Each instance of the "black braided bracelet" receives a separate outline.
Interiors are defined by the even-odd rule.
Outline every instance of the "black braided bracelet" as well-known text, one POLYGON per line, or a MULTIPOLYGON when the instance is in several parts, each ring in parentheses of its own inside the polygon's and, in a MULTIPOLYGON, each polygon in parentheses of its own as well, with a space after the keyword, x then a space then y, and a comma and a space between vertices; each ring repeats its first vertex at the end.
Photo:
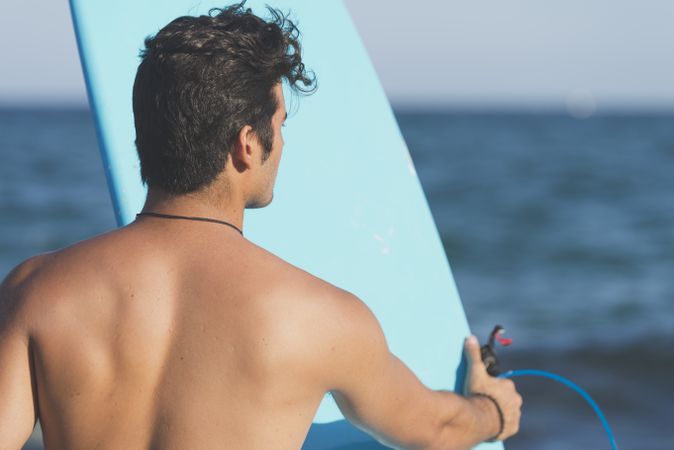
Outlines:
POLYGON ((503 412, 499 404, 494 397, 484 393, 477 392, 473 392, 470 396, 477 396, 485 398, 489 400, 493 403, 496 408, 499 418, 500 423, 500 427, 498 433, 492 438, 487 440, 487 442, 496 442, 499 436, 503 433, 505 425, 505 420, 503 412))

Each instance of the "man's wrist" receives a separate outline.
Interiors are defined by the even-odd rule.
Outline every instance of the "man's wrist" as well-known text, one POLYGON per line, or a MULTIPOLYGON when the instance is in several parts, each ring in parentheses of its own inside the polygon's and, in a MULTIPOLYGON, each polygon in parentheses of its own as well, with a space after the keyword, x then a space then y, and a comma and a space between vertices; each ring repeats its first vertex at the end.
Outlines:
POLYGON ((494 442, 499 440, 499 438, 503 433, 505 426, 505 418, 501 406, 495 398, 487 394, 479 392, 472 392, 469 397, 473 399, 476 403, 481 404, 480 409, 491 417, 496 419, 489 422, 496 425, 490 428, 491 433, 487 436, 491 436, 484 441, 489 442, 494 442))

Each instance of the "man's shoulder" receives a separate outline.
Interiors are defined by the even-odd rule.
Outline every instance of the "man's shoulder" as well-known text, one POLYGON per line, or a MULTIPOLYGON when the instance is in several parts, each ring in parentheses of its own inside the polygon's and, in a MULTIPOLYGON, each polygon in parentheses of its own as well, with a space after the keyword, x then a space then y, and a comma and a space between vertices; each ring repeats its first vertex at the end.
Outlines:
MULTIPOLYGON (((376 318, 365 302, 356 295, 300 268, 264 250, 260 249, 274 266, 282 276, 275 277, 276 281, 270 283, 271 289, 274 293, 272 297, 281 301, 265 303, 271 310, 275 310, 274 303, 281 305, 277 309, 283 309, 282 316, 286 318, 288 329, 298 330, 295 334, 326 356, 330 355, 330 349, 337 351, 356 344, 363 339, 370 340, 374 337, 381 335, 381 328, 376 318)), ((308 354, 314 353, 308 350, 308 354)))
POLYGON ((20 309, 27 311, 44 307, 47 300, 65 296, 59 294, 72 291, 74 286, 79 286, 77 290, 86 290, 89 282, 96 278, 95 273, 100 275, 107 244, 102 243, 113 233, 108 233, 82 241, 61 249, 44 253, 31 257, 19 264, 7 274, 0 286, 0 314, 7 316, 10 311, 16 312, 20 309))
POLYGON ((6 327, 19 324, 25 325, 25 319, 24 314, 29 302, 31 288, 35 279, 39 276, 40 271, 49 255, 45 254, 30 257, 11 270, 0 284, 0 330, 6 327))

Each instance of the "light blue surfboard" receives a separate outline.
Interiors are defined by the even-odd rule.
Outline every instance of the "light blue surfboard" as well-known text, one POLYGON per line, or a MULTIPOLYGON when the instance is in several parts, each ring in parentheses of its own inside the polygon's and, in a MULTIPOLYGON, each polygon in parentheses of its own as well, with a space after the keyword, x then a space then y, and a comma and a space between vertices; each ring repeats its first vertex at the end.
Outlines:
MULTIPOLYGON (((272 205, 264 209, 246 212, 245 237, 296 265, 359 296, 372 308, 382 325, 392 351, 408 365, 429 388, 451 389, 460 384, 463 340, 470 332, 442 245, 410 157, 386 97, 344 5, 338 0, 279 0, 271 3, 274 7, 292 11, 302 33, 304 61, 318 75, 319 89, 312 97, 301 98, 296 114, 291 114, 284 132, 286 143, 272 205)), ((131 103, 132 86, 144 39, 178 16, 205 14, 209 8, 225 5, 193 0, 120 0, 102 3, 90 0, 70 0, 72 14, 105 169, 119 226, 132 221, 144 202, 146 191, 140 180, 131 103)), ((303 448, 307 449, 382 449, 374 440, 346 422, 330 396, 325 396, 303 448)), ((250 1, 247 5, 262 16, 266 12, 263 1, 250 1)), ((501 448, 501 444, 485 444, 483 448, 501 448)))

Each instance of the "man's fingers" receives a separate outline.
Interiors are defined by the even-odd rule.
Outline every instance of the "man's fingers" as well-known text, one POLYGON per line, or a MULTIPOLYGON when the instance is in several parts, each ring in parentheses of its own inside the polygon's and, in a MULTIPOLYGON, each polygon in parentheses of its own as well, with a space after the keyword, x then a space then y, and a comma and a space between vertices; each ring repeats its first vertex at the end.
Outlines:
POLYGON ((468 370, 472 370, 475 366, 483 366, 483 363, 481 357, 480 345, 476 337, 471 335, 465 341, 465 346, 464 346, 468 364, 468 370))

